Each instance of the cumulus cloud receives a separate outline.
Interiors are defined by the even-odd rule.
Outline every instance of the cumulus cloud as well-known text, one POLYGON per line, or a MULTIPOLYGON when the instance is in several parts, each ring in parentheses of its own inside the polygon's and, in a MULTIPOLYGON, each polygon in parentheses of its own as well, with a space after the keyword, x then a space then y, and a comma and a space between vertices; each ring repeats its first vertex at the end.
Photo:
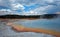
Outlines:
POLYGON ((45 6, 39 7, 33 10, 31 10, 27 12, 23 12, 24 14, 29 15, 29 14, 34 15, 34 14, 37 15, 49 14, 55 14, 57 12, 56 8, 57 10, 56 6, 52 5, 49 5, 45 6))
POLYGON ((30 0, 16 0, 18 1, 15 0, 15 1, 27 6, 30 6, 35 4, 39 4, 40 5, 36 8, 32 10, 31 8, 28 12, 23 12, 21 13, 28 14, 36 14, 34 13, 39 14, 53 14, 60 11, 60 6, 59 8, 60 4, 60 1, 58 0, 36 0, 38 1, 32 0, 34 1, 30 0))
POLYGON ((60 0, 0 0, 0 6, 3 6, 8 7, 12 10, 11 11, 15 10, 14 13, 17 12, 17 13, 29 15, 29 14, 33 15, 31 14, 53 14, 57 12, 60 12, 60 0))
POLYGON ((12 4, 12 9, 15 10, 19 10, 17 9, 23 10, 26 8, 21 4, 17 3, 16 4, 12 4))

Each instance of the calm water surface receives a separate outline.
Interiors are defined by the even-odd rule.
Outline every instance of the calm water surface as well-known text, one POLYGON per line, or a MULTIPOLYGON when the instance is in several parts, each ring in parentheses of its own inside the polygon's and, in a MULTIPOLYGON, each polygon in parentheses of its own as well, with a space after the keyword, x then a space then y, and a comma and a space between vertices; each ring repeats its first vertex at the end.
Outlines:
POLYGON ((19 24, 27 27, 36 28, 40 28, 49 29, 53 30, 60 31, 60 18, 56 18, 52 19, 43 19, 31 20, 21 20, 14 22, 17 24, 19 24))
MULTIPOLYGON (((22 19, 21 21, 21 19, 12 23, 16 24, 23 25, 23 26, 33 28, 41 28, 50 30, 54 30, 60 32, 60 18, 56 18, 52 19, 42 19, 30 20, 24 20, 22 19)), ((35 33, 30 33, 32 32, 24 33, 26 32, 22 33, 24 32, 18 32, 20 33, 13 31, 15 30, 12 30, 10 26, 6 26, 6 22, 1 22, 0 20, 0 36, 2 37, 6 37, 10 36, 11 37, 16 37, 14 36, 18 37, 16 36, 21 37, 19 36, 24 37, 26 36, 27 37, 28 34, 30 37, 35 37, 36 34, 36 37, 40 37, 42 34, 37 33, 39 34, 35 33)), ((42 35, 46 35, 48 34, 44 34, 42 35)), ((13 19, 13 21, 14 21, 14 20, 13 19)))

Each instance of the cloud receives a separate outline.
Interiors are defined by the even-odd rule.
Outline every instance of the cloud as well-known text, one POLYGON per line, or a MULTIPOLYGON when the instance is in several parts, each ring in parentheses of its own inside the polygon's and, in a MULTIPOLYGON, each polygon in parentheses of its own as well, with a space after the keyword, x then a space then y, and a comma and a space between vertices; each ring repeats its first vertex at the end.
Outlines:
POLYGON ((17 3, 16 4, 12 4, 12 9, 15 10, 19 10, 17 9, 23 10, 26 8, 21 4, 17 3))
POLYGON ((21 14, 25 13, 23 14, 30 15, 28 14, 35 15, 33 14, 38 15, 48 14, 52 14, 56 12, 56 8, 55 10, 56 7, 53 5, 49 5, 45 6, 42 6, 37 8, 33 10, 31 10, 27 12, 24 12, 21 14), (52 12, 52 10, 53 10, 53 11, 52 12))
POLYGON ((9 9, 0 9, 0 15, 12 14, 10 13, 13 12, 9 9))
POLYGON ((60 14, 60 12, 56 12, 56 14, 60 14))
POLYGON ((10 8, 12 11, 15 10, 14 12, 16 12, 22 14, 53 14, 57 12, 60 12, 60 0, 0 0, 0 6, 2 6, 10 8))
POLYGON ((20 15, 20 13, 18 13, 15 11, 13 11, 9 9, 0 9, 0 15, 4 15, 9 14, 13 15, 14 14, 20 15))
POLYGON ((20 4, 28 6, 28 7, 34 5, 34 4, 38 4, 39 6, 37 8, 31 9, 31 7, 29 8, 25 8, 29 10, 26 10, 29 12, 22 12, 23 14, 27 14, 25 13, 29 14, 30 13, 31 15, 31 11, 32 11, 34 15, 34 12, 38 14, 47 14, 45 13, 50 14, 52 14, 56 12, 60 11, 60 7, 59 9, 60 4, 59 0, 38 0, 36 1, 32 0, 34 1, 30 0, 16 0, 18 1, 15 0, 15 1, 20 3, 20 4))
POLYGON ((0 0, 0 6, 9 7, 10 7, 10 1, 8 0, 0 0))

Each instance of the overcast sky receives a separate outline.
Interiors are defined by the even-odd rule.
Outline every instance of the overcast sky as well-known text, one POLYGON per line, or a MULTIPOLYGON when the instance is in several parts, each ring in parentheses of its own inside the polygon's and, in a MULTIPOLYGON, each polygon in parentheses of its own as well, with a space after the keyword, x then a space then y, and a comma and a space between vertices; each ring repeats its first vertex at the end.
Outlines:
MULTIPOLYGON (((0 0, 0 11, 4 11, 5 11, 5 8, 8 12, 8 13, 10 12, 15 14, 18 13, 19 14, 23 14, 27 15, 32 14, 41 14, 39 15, 44 14, 54 14, 58 12, 60 13, 60 0, 0 0), (13 11, 14 12, 12 12, 12 11, 13 11)), ((4 14, 3 12, 0 12, 1 15, 1 13, 4 14)), ((7 12, 5 12, 6 14, 7 12)))

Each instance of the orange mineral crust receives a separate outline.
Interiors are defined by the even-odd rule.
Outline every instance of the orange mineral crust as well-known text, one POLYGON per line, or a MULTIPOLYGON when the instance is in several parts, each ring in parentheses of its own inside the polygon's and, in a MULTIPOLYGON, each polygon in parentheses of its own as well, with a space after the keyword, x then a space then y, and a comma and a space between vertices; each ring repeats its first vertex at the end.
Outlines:
POLYGON ((30 28, 18 25, 12 25, 12 28, 18 32, 33 32, 42 33, 49 34, 53 35, 57 37, 60 37, 60 32, 56 32, 56 31, 43 29, 37 28, 30 28))

